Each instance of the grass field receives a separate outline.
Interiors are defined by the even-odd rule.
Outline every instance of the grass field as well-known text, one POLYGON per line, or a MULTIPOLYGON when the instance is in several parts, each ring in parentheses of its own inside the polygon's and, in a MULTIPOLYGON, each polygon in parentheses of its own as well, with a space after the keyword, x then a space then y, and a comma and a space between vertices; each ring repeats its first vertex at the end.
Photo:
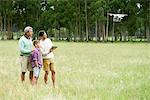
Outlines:
POLYGON ((55 60, 57 72, 57 88, 52 88, 52 84, 50 79, 47 85, 44 84, 43 77, 44 73, 42 69, 40 76, 37 86, 32 86, 29 81, 27 72, 26 77, 26 81, 22 84, 19 77, 20 73, 19 55, 18 48, 18 41, 0 41, 0 100, 150 100, 150 44, 146 43, 105 43, 107 44, 101 43, 78 43, 56 42, 53 43, 59 47, 55 52, 55 60))

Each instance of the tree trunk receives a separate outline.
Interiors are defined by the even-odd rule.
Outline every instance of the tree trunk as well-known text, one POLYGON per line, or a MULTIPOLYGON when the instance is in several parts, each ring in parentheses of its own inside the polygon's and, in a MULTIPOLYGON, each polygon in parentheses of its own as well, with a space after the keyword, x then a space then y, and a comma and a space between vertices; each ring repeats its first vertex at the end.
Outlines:
POLYGON ((13 26, 12 17, 10 21, 12 21, 10 23, 11 35, 11 39, 13 39, 13 26))
MULTIPOLYGON (((145 27, 145 31, 147 36, 147 41, 150 42, 150 10, 149 8, 149 12, 146 17, 145 27)), ((150 3, 149 4, 150 6, 150 3)))
POLYGON ((74 38, 74 42, 76 42, 78 35, 78 1, 76 0, 74 0, 75 4, 76 15, 75 18, 76 16, 75 21, 75 25, 74 38))
POLYGON ((61 36, 60 27, 59 28, 59 40, 61 40, 61 36))
POLYGON ((6 33, 6 13, 4 16, 4 23, 3 26, 4 24, 3 28, 2 39, 3 40, 4 40, 4 36, 6 33))
POLYGON ((8 18, 8 22, 7 29, 7 39, 11 40, 9 39, 11 39, 11 35, 10 24, 10 18, 8 18))
POLYGON ((54 33, 54 37, 56 41, 57 39, 57 33, 55 28, 54 33))
POLYGON ((88 26, 87 13, 87 0, 85 0, 85 16, 86 28, 86 40, 88 43, 89 38, 88 40, 89 33, 88 35, 88 26))
POLYGON ((98 41, 100 42, 101 41, 102 33, 102 25, 103 24, 99 23, 98 28, 98 34, 99 32, 98 41))
POLYGON ((8 19, 7 32, 8 30, 7 34, 8 32, 7 37, 10 41, 10 39, 14 39, 13 38, 12 25, 12 18, 10 16, 8 19))
MULTIPOLYGON (((81 10, 80 4, 80 0, 79 0, 78 4, 79 2, 79 25, 78 29, 79 27, 78 32, 78 38, 81 34, 81 14, 80 10, 81 10)), ((80 39, 81 41, 81 38, 80 39)))
POLYGON ((3 19, 1 15, 0 16, 0 30, 2 33, 3 27, 3 20, 2 22, 3 19))
POLYGON ((109 16, 107 11, 107 20, 106 33, 106 40, 104 41, 108 41, 108 37, 109 27, 109 16))
MULTIPOLYGON (((118 37, 120 38, 118 38, 120 42, 123 41, 123 34, 122 30, 120 30, 119 35, 118 37)), ((120 26, 120 28, 121 28, 121 27, 120 26)))
POLYGON ((114 30, 115 22, 113 22, 112 31, 112 43, 114 40, 114 36, 115 38, 114 34, 114 30))
POLYGON ((84 28, 83 23, 81 20, 81 32, 80 37, 82 42, 84 42, 84 29, 83 26, 84 28))
POLYGON ((145 28, 147 39, 147 41, 150 42, 150 35, 149 28, 146 24, 145 26, 145 28))
POLYGON ((127 39, 127 36, 125 34, 124 36, 124 40, 126 43, 127 39))
POLYGON ((102 35, 103 41, 102 39, 103 43, 106 39, 105 32, 105 24, 103 22, 102 27, 102 35))
POLYGON ((97 43, 97 35, 98 29, 97 28, 98 26, 97 21, 96 19, 95 26, 95 39, 97 43))
POLYGON ((145 0, 144 3, 143 7, 144 9, 145 19, 144 23, 146 38, 147 36, 147 41, 150 42, 150 4, 149 0, 145 0))
POLYGON ((76 35, 78 30, 77 25, 77 21, 76 24, 74 34, 74 42, 76 42, 76 35))
POLYGON ((70 42, 71 40, 71 33, 70 28, 68 32, 69 32, 67 35, 67 41, 70 42))

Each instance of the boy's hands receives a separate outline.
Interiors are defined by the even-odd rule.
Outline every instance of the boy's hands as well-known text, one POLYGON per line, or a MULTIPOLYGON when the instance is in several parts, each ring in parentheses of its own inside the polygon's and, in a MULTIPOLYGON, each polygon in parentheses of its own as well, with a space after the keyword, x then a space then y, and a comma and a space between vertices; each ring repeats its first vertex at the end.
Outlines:
POLYGON ((36 59, 34 62, 36 67, 38 67, 38 63, 36 59))

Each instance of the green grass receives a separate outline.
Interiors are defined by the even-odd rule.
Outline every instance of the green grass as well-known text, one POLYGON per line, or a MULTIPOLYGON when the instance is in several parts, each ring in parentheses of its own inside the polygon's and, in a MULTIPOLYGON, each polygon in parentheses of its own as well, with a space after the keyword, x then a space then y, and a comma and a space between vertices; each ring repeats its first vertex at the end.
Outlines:
POLYGON ((55 63, 57 71, 57 88, 53 90, 51 81, 49 76, 49 81, 47 85, 44 84, 43 77, 44 73, 42 69, 39 80, 37 86, 32 86, 29 81, 27 72, 25 83, 22 84, 19 77, 20 73, 19 55, 18 48, 18 41, 0 41, 0 49, 1 47, 0 54, 0 100, 149 100, 150 98, 150 44, 146 43, 105 43, 107 44, 99 43, 78 43, 56 42, 53 43, 59 47, 55 52, 55 63))

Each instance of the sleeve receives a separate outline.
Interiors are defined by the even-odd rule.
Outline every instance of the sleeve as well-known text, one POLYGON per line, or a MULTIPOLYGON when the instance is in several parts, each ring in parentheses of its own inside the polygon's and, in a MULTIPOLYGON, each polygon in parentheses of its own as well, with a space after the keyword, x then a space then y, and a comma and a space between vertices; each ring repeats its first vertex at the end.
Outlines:
POLYGON ((43 49, 45 48, 40 48, 42 55, 43 56, 45 56, 49 54, 49 52, 47 52, 43 49))
POLYGON ((49 38, 49 42, 52 47, 53 45, 53 44, 51 40, 49 38))
POLYGON ((25 46, 23 40, 19 40, 19 48, 22 53, 30 53, 31 51, 32 50, 28 50, 23 47, 25 46))
POLYGON ((38 55, 35 50, 32 54, 32 57, 33 61, 36 61, 38 57, 38 55))

